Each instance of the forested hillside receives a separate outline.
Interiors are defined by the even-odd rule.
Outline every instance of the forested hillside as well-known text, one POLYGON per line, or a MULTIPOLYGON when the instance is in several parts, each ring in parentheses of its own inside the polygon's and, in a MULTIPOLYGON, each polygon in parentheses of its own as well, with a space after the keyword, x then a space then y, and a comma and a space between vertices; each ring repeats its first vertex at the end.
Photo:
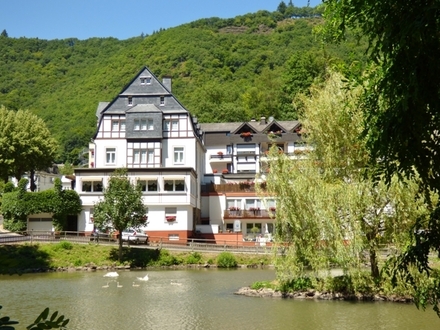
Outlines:
POLYGON ((313 28, 323 23, 318 9, 311 9, 305 14, 286 19, 286 13, 262 11, 229 19, 209 18, 154 33, 150 36, 140 36, 125 40, 106 38, 47 40, 23 38, 15 39, 0 35, 0 104, 10 109, 26 109, 43 118, 59 143, 60 151, 57 161, 77 163, 80 151, 86 147, 96 128, 95 112, 99 101, 111 101, 143 66, 148 66, 156 76, 170 75, 173 79, 173 92, 186 108, 202 122, 215 122, 248 120, 252 117, 271 116, 281 120, 295 119, 297 115, 297 104, 292 102, 298 92, 305 91, 314 80, 323 78, 326 66, 338 66, 342 70, 354 63, 364 63, 365 44, 354 39, 339 45, 326 45, 313 32, 313 28))

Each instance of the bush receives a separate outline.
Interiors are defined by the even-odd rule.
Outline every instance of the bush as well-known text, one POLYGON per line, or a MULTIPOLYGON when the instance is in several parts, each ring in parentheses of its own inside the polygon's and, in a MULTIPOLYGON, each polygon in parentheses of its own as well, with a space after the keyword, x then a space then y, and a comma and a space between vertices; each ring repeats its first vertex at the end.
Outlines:
POLYGON ((235 257, 232 253, 227 252, 223 252, 217 256, 217 266, 221 268, 232 268, 237 267, 237 261, 235 257))
POLYGON ((284 292, 290 292, 301 291, 313 288, 313 286, 311 278, 307 277, 299 277, 288 281, 282 282, 279 286, 279 291, 284 292))
POLYGON ((61 241, 52 248, 56 251, 65 250, 72 250, 73 246, 73 244, 71 242, 67 241, 61 241))
POLYGON ((202 255, 198 252, 194 252, 187 256, 186 260, 186 264, 198 264, 200 263, 202 259, 202 255))

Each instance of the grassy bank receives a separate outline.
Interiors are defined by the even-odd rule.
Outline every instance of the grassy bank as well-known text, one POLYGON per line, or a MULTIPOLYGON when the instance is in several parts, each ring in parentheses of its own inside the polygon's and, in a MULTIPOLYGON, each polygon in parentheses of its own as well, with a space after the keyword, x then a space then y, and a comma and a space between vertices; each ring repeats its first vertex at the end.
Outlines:
POLYGON ((234 264, 255 265, 267 265, 271 263, 270 256, 266 255, 236 254, 187 252, 178 252, 161 249, 144 249, 124 247, 122 261, 118 261, 118 247, 90 244, 75 244, 65 241, 55 244, 38 244, 8 245, 0 246, 0 273, 4 274, 49 269, 76 267, 88 267, 92 266, 103 267, 115 267, 119 266, 144 267, 182 266, 197 264, 201 265, 234 266, 234 264))

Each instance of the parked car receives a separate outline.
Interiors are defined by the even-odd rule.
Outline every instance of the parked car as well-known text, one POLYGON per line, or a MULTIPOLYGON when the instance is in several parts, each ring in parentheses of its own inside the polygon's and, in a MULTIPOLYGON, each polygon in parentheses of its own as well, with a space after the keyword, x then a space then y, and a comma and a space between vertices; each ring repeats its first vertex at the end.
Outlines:
POLYGON ((147 244, 148 240, 148 235, 143 232, 144 231, 137 229, 129 228, 123 231, 122 232, 122 240, 125 241, 136 244, 142 243, 140 244, 147 244))
POLYGON ((98 230, 96 230, 92 232, 90 240, 93 241, 100 241, 98 240, 107 241, 113 241, 115 240, 110 233, 105 232, 98 230))

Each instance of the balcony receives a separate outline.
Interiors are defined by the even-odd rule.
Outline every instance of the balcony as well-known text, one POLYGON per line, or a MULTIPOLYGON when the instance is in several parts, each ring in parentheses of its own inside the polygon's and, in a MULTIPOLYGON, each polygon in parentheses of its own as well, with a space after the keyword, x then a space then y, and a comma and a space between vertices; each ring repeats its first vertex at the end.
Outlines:
POLYGON ((211 154, 210 157, 210 163, 231 163, 232 161, 232 155, 230 154, 224 155, 226 154, 211 154))
MULTIPOLYGON (((236 182, 238 183, 220 184, 210 184, 202 185, 202 192, 209 193, 219 193, 242 192, 255 192, 255 186, 254 182, 236 182)), ((261 188, 264 189, 265 187, 265 182, 261 183, 261 188)))
POLYGON ((225 210, 224 213, 224 219, 231 219, 242 218, 250 219, 257 218, 261 219, 262 218, 269 219, 274 217, 276 212, 272 212, 267 210, 225 210))

